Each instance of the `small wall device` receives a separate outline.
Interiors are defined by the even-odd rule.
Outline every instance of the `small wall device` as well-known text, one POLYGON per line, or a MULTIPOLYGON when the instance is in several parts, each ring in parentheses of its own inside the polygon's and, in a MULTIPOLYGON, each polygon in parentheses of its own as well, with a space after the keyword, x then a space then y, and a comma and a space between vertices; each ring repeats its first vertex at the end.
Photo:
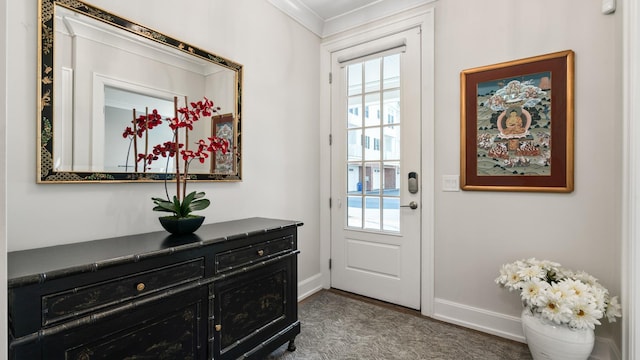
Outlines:
POLYGON ((602 0, 602 13, 605 14, 610 14, 616 11, 616 0, 602 0))

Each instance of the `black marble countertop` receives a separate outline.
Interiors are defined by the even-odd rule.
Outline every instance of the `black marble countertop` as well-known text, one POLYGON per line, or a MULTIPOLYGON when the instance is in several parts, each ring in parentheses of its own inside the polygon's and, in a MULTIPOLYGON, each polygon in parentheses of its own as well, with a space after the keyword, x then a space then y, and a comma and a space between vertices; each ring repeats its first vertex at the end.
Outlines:
POLYGON ((256 217, 204 225, 193 234, 178 236, 171 235, 165 231, 161 231, 69 244, 11 252, 7 253, 7 271, 9 287, 25 285, 31 283, 43 282, 49 279, 73 273, 93 271, 106 266, 131 262, 136 262, 142 259, 203 246, 217 242, 243 238, 253 235, 279 230, 284 228, 302 226, 303 222, 256 217))

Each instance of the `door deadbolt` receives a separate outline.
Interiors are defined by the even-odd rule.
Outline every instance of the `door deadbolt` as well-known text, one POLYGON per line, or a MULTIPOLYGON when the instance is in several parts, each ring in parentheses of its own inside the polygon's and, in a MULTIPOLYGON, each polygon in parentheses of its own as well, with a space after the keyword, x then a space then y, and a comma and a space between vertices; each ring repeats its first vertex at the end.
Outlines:
POLYGON ((413 194, 417 193, 419 188, 418 184, 417 173, 415 172, 409 172, 408 177, 408 191, 413 194))

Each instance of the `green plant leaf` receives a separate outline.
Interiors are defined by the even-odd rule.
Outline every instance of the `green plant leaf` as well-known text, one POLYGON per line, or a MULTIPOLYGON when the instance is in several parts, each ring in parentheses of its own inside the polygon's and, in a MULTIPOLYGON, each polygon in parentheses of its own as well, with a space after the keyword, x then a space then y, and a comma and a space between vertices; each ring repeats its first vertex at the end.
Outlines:
POLYGON ((206 208, 210 205, 210 200, 206 199, 199 199, 193 201, 190 206, 191 211, 195 211, 202 210, 206 208))
POLYGON ((194 195, 194 199, 199 199, 204 197, 205 195, 205 193, 204 192, 200 192, 196 193, 195 191, 191 193, 196 194, 194 195))
POLYGON ((153 202, 157 205, 153 208, 154 211, 158 211, 169 212, 175 213, 174 203, 162 198, 152 198, 153 202))
POLYGON ((206 194, 203 192, 199 192, 193 191, 185 196, 182 202, 175 195, 172 202, 166 199, 154 197, 152 199, 156 206, 152 209, 155 211, 168 212, 174 213, 175 217, 181 218, 189 216, 191 212, 201 210, 207 208, 210 204, 210 200, 203 198, 206 194))
POLYGON ((180 212, 182 216, 187 216, 191 211, 190 205, 192 201, 195 197, 196 196, 196 192, 195 191, 186 195, 182 202, 181 206, 180 207, 180 212))
POLYGON ((175 194, 173 198, 173 203, 174 211, 178 217, 184 217, 184 215, 181 208, 181 203, 177 196, 175 194))

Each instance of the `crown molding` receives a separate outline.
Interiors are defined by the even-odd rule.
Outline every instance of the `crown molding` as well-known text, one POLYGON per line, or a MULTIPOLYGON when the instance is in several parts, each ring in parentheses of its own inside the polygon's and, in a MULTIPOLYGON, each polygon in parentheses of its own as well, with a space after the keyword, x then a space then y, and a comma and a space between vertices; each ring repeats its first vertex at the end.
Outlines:
POLYGON ((373 3, 369 5, 341 15, 325 20, 322 37, 327 37, 362 25, 418 7, 430 3, 437 1, 435 0, 386 0, 373 3))
POLYGON ((267 0, 274 6, 318 36, 323 37, 324 20, 299 0, 267 0))
POLYGON ((429 3, 435 2, 437 0, 381 0, 337 16, 327 19, 323 19, 300 0, 268 0, 270 3, 321 38, 324 38, 365 24, 389 16, 429 3))

